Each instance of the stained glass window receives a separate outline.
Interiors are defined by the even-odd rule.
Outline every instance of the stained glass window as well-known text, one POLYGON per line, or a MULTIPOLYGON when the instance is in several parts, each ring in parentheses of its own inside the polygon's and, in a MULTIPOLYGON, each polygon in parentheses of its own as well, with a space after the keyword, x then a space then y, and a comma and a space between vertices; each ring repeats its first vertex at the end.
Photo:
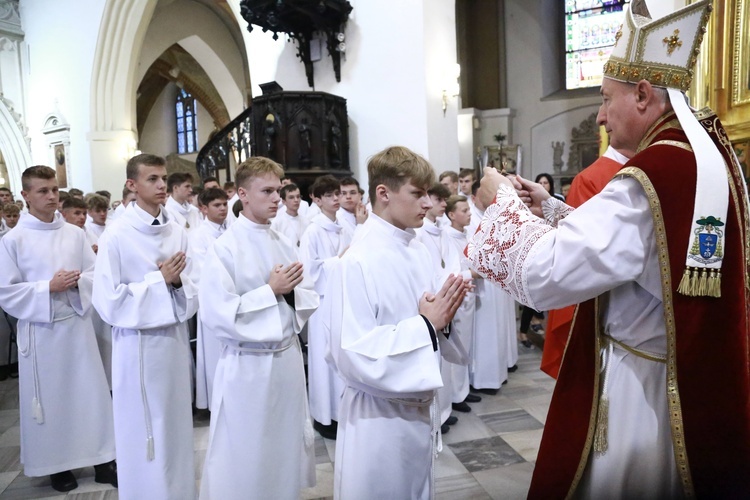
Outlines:
POLYGON ((176 114, 177 146, 177 150, 178 154, 183 154, 192 153, 197 151, 197 117, 194 97, 185 90, 181 88, 177 95, 175 108, 176 114))
POLYGON ((565 0, 566 89, 573 89, 600 86, 602 78, 602 68, 611 53, 615 40, 615 36, 623 20, 623 7, 631 0, 565 0))

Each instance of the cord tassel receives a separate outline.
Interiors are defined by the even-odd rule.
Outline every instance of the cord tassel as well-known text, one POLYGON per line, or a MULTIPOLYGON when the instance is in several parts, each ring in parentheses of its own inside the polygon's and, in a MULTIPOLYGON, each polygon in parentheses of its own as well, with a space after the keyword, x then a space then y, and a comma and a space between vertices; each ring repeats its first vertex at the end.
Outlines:
POLYGON ((147 441, 147 461, 153 461, 155 458, 154 444, 154 440, 153 436, 148 436, 147 441))
POLYGON ((608 448, 608 424, 609 402, 608 397, 604 396, 600 399, 597 411, 596 428, 594 439, 594 451, 599 454, 604 454, 608 448))
POLYGON ((42 406, 37 397, 32 398, 32 414, 35 421, 39 424, 44 424, 44 415, 42 406))
POLYGON ((691 285, 691 273, 690 268, 686 268, 684 271, 680 282, 677 291, 682 294, 688 296, 690 295, 691 285))

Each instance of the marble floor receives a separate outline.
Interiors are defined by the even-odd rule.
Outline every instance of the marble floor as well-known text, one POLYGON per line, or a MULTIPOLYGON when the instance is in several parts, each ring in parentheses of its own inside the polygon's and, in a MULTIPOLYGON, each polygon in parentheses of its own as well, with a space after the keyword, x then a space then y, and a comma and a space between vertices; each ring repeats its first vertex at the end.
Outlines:
MULTIPOLYGON (((519 345, 518 371, 510 374, 509 381, 496 396, 482 395, 483 401, 471 405, 472 413, 453 413, 460 419, 443 438, 444 447, 436 463, 436 498, 441 499, 518 499, 526 497, 554 384, 553 380, 539 370, 541 354, 536 348, 528 349, 519 345)), ((0 382, 0 499, 45 499, 108 500, 117 498, 117 490, 108 485, 94 483, 92 467, 75 471, 79 484, 77 489, 67 494, 58 493, 50 487, 49 478, 29 478, 23 475, 19 457, 18 386, 15 378, 0 382)), ((328 498, 332 496, 335 441, 326 440, 318 435, 316 439, 317 471, 317 487, 303 490, 302 499, 328 498)), ((208 419, 197 416, 194 420, 194 445, 196 461, 196 481, 199 481, 208 440, 208 419)))

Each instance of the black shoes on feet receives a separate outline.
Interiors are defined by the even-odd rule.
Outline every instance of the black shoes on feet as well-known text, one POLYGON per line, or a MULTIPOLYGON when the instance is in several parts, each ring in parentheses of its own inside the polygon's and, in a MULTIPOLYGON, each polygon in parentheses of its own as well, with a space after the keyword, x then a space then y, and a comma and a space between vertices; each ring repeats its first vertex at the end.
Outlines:
POLYGON ((456 424, 458 420, 458 418, 454 416, 449 416, 443 424, 451 426, 456 424))
POLYGON ((319 432, 321 436, 327 439, 336 440, 337 428, 337 421, 332 420, 330 425, 325 425, 313 419, 313 428, 319 432))
POLYGON ((77 488, 78 486, 77 480, 71 471, 65 471, 50 475, 51 481, 51 485, 54 490, 61 492, 67 492, 77 488))
POLYGON ((499 391, 499 389, 488 389, 490 388, 477 389, 472 386, 470 386, 470 391, 476 393, 480 393, 490 395, 496 395, 499 391))
POLYGON ((471 412, 471 407, 465 402, 462 402, 458 403, 453 403, 452 405, 452 409, 459 412, 463 412, 466 413, 471 412))
POLYGON ((116 463, 114 460, 109 462, 95 466, 95 482, 105 484, 110 484, 115 487, 118 488, 117 469, 116 463))
POLYGON ((481 402, 482 398, 479 396, 469 393, 466 397, 464 401, 466 403, 476 403, 481 402))
POLYGON ((441 434, 447 434, 450 430, 450 428, 448 424, 442 424, 440 430, 441 434))
POLYGON ((511 373, 517 371, 518 367, 517 365, 513 365, 513 366, 508 368, 508 372, 511 373))

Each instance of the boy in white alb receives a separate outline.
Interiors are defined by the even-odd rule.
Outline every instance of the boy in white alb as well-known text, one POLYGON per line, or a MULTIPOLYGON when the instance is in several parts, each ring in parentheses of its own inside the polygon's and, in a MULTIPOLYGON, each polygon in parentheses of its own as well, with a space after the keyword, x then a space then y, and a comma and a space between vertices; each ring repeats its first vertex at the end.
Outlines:
POLYGON ((108 202, 105 197, 97 194, 87 196, 87 211, 88 217, 85 225, 85 229, 90 240, 93 244, 98 245, 98 240, 106 228, 108 213, 108 202))
POLYGON ((118 462, 122 464, 119 474, 121 499, 193 499, 195 494, 190 376, 190 355, 186 322, 197 310, 197 291, 189 276, 190 262, 187 256, 188 241, 186 231, 174 222, 162 205, 166 200, 166 161, 160 156, 141 154, 130 159, 126 166, 127 185, 137 198, 100 238, 94 280, 94 304, 102 319, 113 327, 112 378, 115 432, 118 462))
POLYGON ((135 200, 135 193, 129 190, 126 183, 123 188, 122 195, 122 200, 120 204, 112 211, 109 222, 111 222, 118 218, 125 210, 129 204, 135 200))
POLYGON ((432 167, 424 158, 403 147, 391 147, 373 156, 368 163, 369 187, 373 210, 331 278, 330 359, 346 383, 340 409, 335 462, 334 499, 372 498, 432 499, 434 456, 441 447, 439 413, 434 403, 436 390, 443 385, 440 369, 440 355, 458 362, 465 361, 465 353, 442 333, 461 303, 468 285, 461 277, 450 276, 441 287, 436 283, 434 269, 427 248, 415 239, 414 227, 419 227, 431 203, 426 190, 435 181, 432 167))
MULTIPOLYGON (((208 251, 218 237, 226 231, 226 220, 228 209, 226 192, 217 187, 203 190, 199 196, 199 206, 204 219, 200 226, 189 235, 192 262, 193 268, 191 276, 196 286, 200 287, 200 277, 204 262, 208 251)), ((214 375, 221 350, 221 344, 212 332, 204 327, 199 319, 197 327, 196 356, 196 383, 195 406, 200 409, 209 409, 212 398, 214 375)))
POLYGON ((27 168, 22 175, 23 194, 30 211, 21 218, 17 227, 0 241, 0 307, 18 320, 20 429, 21 458, 26 476, 51 475, 52 487, 61 493, 77 488, 77 480, 70 470, 96 464, 96 481, 117 485, 111 401, 91 322, 92 281, 95 257, 82 230, 67 223, 56 211, 58 204, 58 186, 54 170, 44 165, 27 168))
POLYGON ((192 185, 193 179, 190 174, 182 172, 176 172, 169 175, 167 189, 170 196, 166 201, 165 207, 175 222, 189 232, 196 228, 200 225, 201 219, 200 212, 195 206, 190 203, 190 199, 193 194, 193 189, 192 185))
POLYGON ((285 235, 295 246, 299 246, 302 236, 306 229, 309 223, 305 216, 300 213, 301 202, 302 202, 299 188, 294 184, 287 184, 281 188, 280 197, 283 203, 284 210, 280 209, 276 216, 272 221, 272 227, 280 233, 285 235))
POLYGON ((321 306, 310 318, 308 326, 308 382, 310 405, 314 428, 325 438, 336 439, 337 425, 339 405, 344 386, 343 382, 332 367, 326 362, 327 342, 327 331, 324 326, 323 317, 327 312, 326 296, 329 277, 339 264, 339 258, 347 249, 351 241, 351 237, 336 220, 336 214, 340 207, 339 203, 340 187, 339 181, 331 175, 326 175, 316 179, 312 187, 314 203, 320 208, 320 213, 313 218, 302 239, 300 247, 300 258, 310 279, 314 284, 316 292, 320 295, 321 306))
POLYGON ((318 305, 318 295, 303 280, 303 266, 298 261, 296 248, 288 239, 271 228, 270 220, 277 214, 282 167, 268 158, 252 157, 238 167, 236 177, 238 192, 243 208, 237 219, 208 251, 202 274, 200 291, 202 324, 222 342, 222 351, 216 371, 211 409, 210 435, 199 497, 204 500, 298 499, 301 488, 315 484, 314 435, 308 414, 302 354, 296 335, 318 305))
POLYGON ((346 177, 341 180, 341 189, 340 202, 341 206, 338 210, 336 216, 337 221, 352 238, 357 227, 363 224, 367 219, 368 213, 367 209, 362 200, 359 183, 354 177, 346 177))

